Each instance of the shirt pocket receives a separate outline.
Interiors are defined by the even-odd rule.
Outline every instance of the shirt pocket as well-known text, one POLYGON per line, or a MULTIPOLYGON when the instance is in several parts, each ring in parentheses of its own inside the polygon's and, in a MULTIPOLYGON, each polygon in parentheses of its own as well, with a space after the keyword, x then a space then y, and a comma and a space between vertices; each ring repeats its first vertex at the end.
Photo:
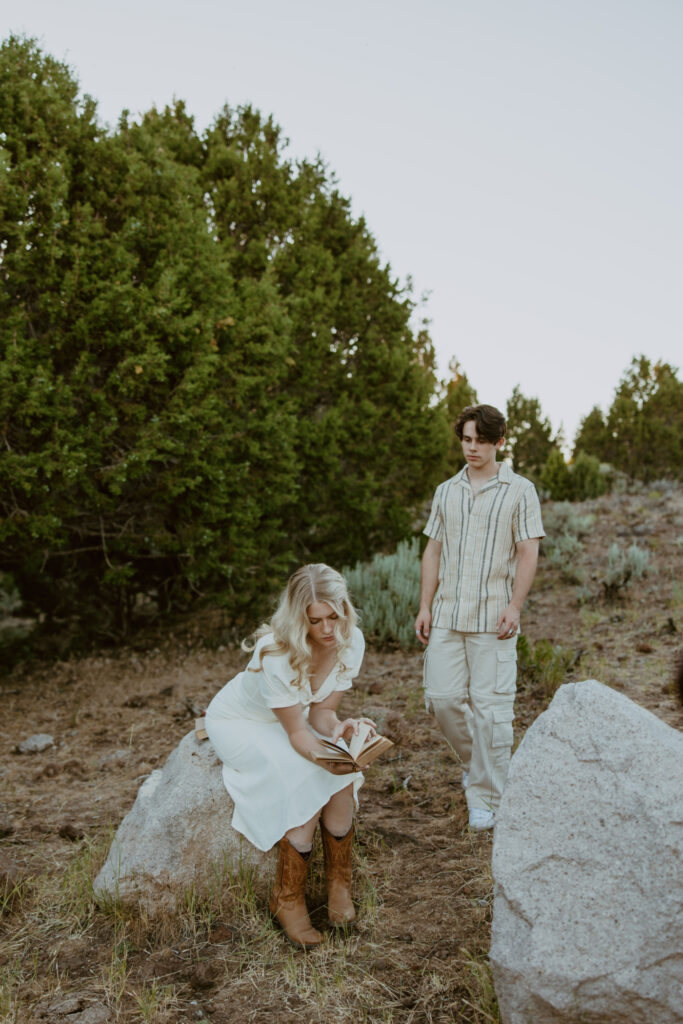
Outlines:
POLYGON ((516 648, 513 648, 496 651, 496 679, 494 689, 494 693, 499 694, 514 695, 516 691, 517 659, 517 655, 516 648))
POLYGON ((514 714, 512 708, 496 708, 493 712, 492 741, 492 749, 503 748, 508 749, 512 747, 513 739, 513 728, 512 723, 514 718, 514 714))

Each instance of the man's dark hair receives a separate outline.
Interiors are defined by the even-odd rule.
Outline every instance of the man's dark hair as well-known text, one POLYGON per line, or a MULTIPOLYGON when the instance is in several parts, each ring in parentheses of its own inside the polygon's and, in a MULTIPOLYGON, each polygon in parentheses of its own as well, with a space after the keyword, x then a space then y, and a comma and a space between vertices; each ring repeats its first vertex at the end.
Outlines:
POLYGON ((463 428, 467 421, 475 420, 478 436, 492 444, 496 443, 505 436, 507 426, 505 418, 499 410, 491 405, 483 404, 479 405, 466 407, 459 415, 455 425, 455 433, 462 442, 463 428))

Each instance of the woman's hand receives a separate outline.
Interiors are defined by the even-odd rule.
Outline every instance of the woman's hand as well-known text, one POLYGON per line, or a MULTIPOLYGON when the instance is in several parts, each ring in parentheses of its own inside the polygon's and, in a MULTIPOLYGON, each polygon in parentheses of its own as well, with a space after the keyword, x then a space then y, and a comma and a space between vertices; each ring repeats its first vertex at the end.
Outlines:
POLYGON ((376 734, 376 724, 368 718, 362 718, 358 719, 348 718, 343 721, 338 723, 334 728, 331 735, 332 742, 336 743, 341 737, 348 741, 355 735, 359 733, 361 723, 369 724, 370 728, 368 735, 372 736, 376 734))

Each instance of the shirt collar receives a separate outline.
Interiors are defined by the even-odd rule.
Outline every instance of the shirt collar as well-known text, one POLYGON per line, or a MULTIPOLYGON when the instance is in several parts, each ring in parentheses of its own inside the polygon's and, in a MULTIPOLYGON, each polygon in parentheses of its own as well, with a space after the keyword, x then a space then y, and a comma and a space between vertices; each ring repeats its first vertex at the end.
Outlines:
MULTIPOLYGON (((508 464, 501 460, 498 464, 498 471, 495 477, 493 477, 484 484, 482 489, 498 483, 505 484, 509 484, 512 482, 513 472, 508 464)), ((471 486, 467 475, 467 466, 465 466, 454 476, 454 483, 469 487, 471 486)))

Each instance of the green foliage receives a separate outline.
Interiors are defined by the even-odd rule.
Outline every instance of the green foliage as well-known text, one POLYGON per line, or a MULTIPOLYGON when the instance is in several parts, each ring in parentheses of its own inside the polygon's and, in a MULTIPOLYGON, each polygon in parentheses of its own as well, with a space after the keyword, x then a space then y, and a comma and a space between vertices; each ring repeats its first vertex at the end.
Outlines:
POLYGON ((41 53, 32 41, 11 38, 0 48, 0 157, 4 178, 0 206, 0 569, 12 574, 29 613, 45 612, 49 623, 78 614, 82 626, 103 634, 127 630, 137 594, 145 594, 162 610, 184 607, 203 595, 219 599, 236 615, 253 617, 295 564, 305 560, 346 561, 366 556, 409 533, 414 508, 442 477, 448 441, 444 409, 435 406, 434 352, 428 334, 411 329, 412 301, 380 262, 374 240, 320 163, 295 165, 282 158, 279 128, 249 108, 223 111, 202 138, 181 103, 131 122, 126 115, 111 135, 97 126, 93 101, 79 100, 77 84, 66 67, 41 53))
POLYGON ((613 403, 605 420, 597 407, 583 420, 575 441, 574 452, 584 451, 637 479, 647 482, 667 477, 681 478, 683 471, 680 455, 683 444, 683 383, 678 380, 676 369, 667 363, 650 361, 646 356, 636 356, 617 387, 613 403))
POLYGON ((585 572, 578 564, 578 560, 583 552, 583 544, 574 534, 563 532, 552 537, 547 544, 544 539, 544 548, 549 564, 560 571, 563 579, 570 583, 583 583, 585 579, 585 572))
POLYGON ((558 502, 551 506, 545 506, 543 514, 545 527, 547 534, 541 544, 541 550, 550 565, 559 571, 565 582, 581 584, 585 583, 585 570, 578 564, 583 551, 582 537, 589 533, 594 522, 594 516, 590 514, 582 514, 569 502, 558 502))
POLYGON ((573 535, 580 539, 589 534, 595 522, 595 516, 591 513, 583 513, 569 502, 558 502, 550 506, 544 507, 543 514, 544 523, 548 536, 541 542, 546 550, 554 537, 561 533, 573 535))
POLYGON ((623 589, 630 583, 631 579, 639 579, 646 575, 649 567, 650 559, 649 549, 639 547, 635 542, 627 550, 623 550, 616 541, 608 549, 608 559, 606 573, 602 581, 605 597, 609 600, 615 599, 619 593, 623 589))
POLYGON ((553 448, 546 462, 540 477, 540 483, 543 490, 547 492, 553 500, 560 501, 570 500, 573 496, 572 479, 570 471, 561 452, 558 448, 553 448))
POLYGON ((571 477, 572 499, 577 502, 601 496, 608 490, 609 483, 608 476, 602 472, 600 461, 594 456, 588 454, 584 451, 580 451, 573 461, 571 467, 571 477))
POLYGON ((581 420, 574 442, 573 457, 577 458, 581 452, 590 454, 598 458, 598 461, 606 461, 609 449, 607 424, 600 408, 596 406, 581 420))
POLYGON ((478 404, 478 399, 476 391, 470 384, 466 375, 457 359, 453 357, 449 363, 449 369, 451 376, 444 386, 444 392, 443 403, 449 428, 451 432, 451 437, 447 460, 447 474, 451 476, 458 472, 466 463, 462 451, 461 443, 455 432, 455 424, 462 410, 469 406, 478 404))
POLYGON ((415 637, 414 622, 420 599, 420 573, 419 540, 415 537, 413 541, 400 541, 395 553, 387 555, 378 554, 368 563, 357 563, 354 568, 348 568, 343 570, 353 602, 360 612, 362 628, 366 636, 380 643, 392 642, 404 647, 416 646, 418 642, 415 637))
POLYGON ((534 479, 538 479, 551 454, 557 445, 552 436, 552 428, 549 420, 543 416, 539 400, 535 398, 527 398, 521 392, 519 386, 515 386, 506 408, 507 429, 506 446, 511 454, 515 471, 534 479))
POLYGON ((568 681, 567 677, 577 664, 581 656, 581 652, 556 644, 544 638, 533 643, 522 633, 517 640, 518 667, 521 685, 530 687, 547 700, 551 700, 559 686, 568 681))
POLYGON ((551 452, 541 474, 540 481, 541 486, 554 501, 581 501, 601 495, 608 489, 608 477, 601 470, 601 464, 596 458, 581 451, 569 466, 558 448, 554 448, 551 452))

